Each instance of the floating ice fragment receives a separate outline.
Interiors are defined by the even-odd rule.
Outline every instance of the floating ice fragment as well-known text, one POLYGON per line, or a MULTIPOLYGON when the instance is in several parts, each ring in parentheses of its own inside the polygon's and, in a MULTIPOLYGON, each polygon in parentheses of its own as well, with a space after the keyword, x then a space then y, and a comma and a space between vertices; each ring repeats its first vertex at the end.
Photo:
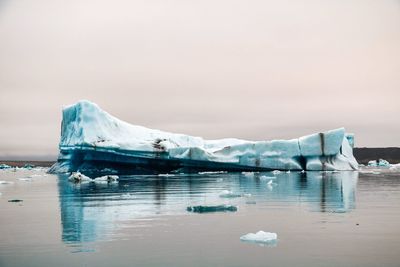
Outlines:
POLYGON ((234 193, 231 191, 227 190, 223 190, 219 195, 219 197, 224 198, 237 198, 243 196, 240 194, 234 193))
POLYGON ((12 168, 12 167, 6 164, 0 164, 0 169, 8 169, 12 168))
POLYGON ((277 234, 275 233, 269 232, 259 231, 256 233, 249 233, 240 237, 240 239, 241 241, 259 243, 272 243, 276 241, 277 239, 277 234))
POLYGON ((276 184, 278 183, 274 183, 273 180, 271 180, 266 184, 272 186, 278 185, 276 184))
POLYGON ((107 182, 105 183, 117 182, 119 178, 117 175, 106 175, 104 176, 98 177, 93 179, 93 182, 107 182))
POLYGON ((248 198, 252 196, 252 194, 248 193, 244 193, 243 196, 244 197, 248 198))
POLYGON ((159 177, 167 177, 176 176, 174 174, 158 174, 159 177))
POLYGON ((202 172, 198 172, 198 174, 220 174, 227 173, 227 171, 206 171, 202 172))
POLYGON ((0 184, 13 184, 13 182, 9 181, 0 180, 0 184))
POLYGON ((68 179, 73 182, 77 183, 84 182, 88 182, 92 181, 92 179, 84 175, 79 172, 73 172, 69 177, 68 179))
POLYGON ((396 170, 400 171, 400 163, 396 164, 392 164, 390 168, 390 170, 394 171, 398 171, 396 170))
POLYGON ((29 170, 34 168, 35 166, 35 165, 27 163, 23 166, 23 168, 28 169, 29 169, 29 170))
POLYGON ((276 179, 276 177, 272 176, 266 176, 264 175, 260 177, 260 180, 267 180, 276 179))
POLYGON ((254 172, 242 172, 243 175, 248 178, 253 178, 254 176, 254 172))
POLYGON ((235 212, 237 211, 237 207, 236 206, 228 205, 218 205, 214 206, 193 206, 187 207, 187 211, 196 213, 200 213, 219 212, 235 212))
POLYGON ((30 178, 19 178, 17 179, 21 181, 32 182, 32 179, 30 178))
POLYGON ((387 161, 383 159, 380 159, 376 160, 372 160, 368 162, 368 166, 375 167, 385 167, 390 166, 390 163, 387 161))
POLYGON ((275 170, 271 172, 276 175, 276 174, 280 174, 282 172, 279 170, 275 170))

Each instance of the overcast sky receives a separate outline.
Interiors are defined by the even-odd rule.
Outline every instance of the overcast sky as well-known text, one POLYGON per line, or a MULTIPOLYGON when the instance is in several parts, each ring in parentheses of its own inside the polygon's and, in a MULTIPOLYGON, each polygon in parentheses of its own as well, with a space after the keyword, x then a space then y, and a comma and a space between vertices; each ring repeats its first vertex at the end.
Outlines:
POLYGON ((210 138, 234 137, 261 140, 276 138, 293 138, 306 134, 343 126, 356 134, 356 146, 400 146, 400 0, 337 0, 274 0, 196 0, 112 0, 30 0, 0 0, 0 157, 24 155, 57 155, 62 107, 83 98, 93 101, 115 116, 134 124, 210 138))

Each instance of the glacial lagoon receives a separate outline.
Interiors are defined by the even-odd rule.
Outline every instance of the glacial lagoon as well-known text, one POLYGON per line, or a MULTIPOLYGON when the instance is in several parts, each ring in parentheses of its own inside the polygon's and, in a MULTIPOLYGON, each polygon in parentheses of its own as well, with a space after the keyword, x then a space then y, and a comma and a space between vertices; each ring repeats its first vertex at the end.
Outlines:
POLYGON ((359 171, 325 172, 206 173, 162 175, 139 175, 121 176, 118 183, 71 183, 66 175, 47 174, 44 168, 0 170, 0 252, 0 267, 23 266, 203 266, 400 266, 400 171, 386 168, 371 168, 363 167, 359 171), (276 243, 264 244, 240 241, 240 236, 261 231, 277 233, 276 243), (238 210, 196 213, 188 211, 189 206, 235 206, 238 210))

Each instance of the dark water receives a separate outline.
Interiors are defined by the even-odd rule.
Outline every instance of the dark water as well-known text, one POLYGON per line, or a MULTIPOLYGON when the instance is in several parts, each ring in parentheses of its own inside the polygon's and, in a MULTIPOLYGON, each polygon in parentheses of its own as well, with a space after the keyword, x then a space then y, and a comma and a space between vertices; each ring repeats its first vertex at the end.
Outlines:
POLYGON ((259 173, 251 174, 232 173, 178 175, 172 176, 125 176, 116 184, 71 184, 65 176, 46 175, 44 170, 0 170, 0 180, 11 181, 11 184, 0 184, 0 266, 187 266, 400 266, 400 172, 386 170, 363 170, 356 172, 259 173), (263 246, 239 241, 240 236, 261 230, 278 233, 276 244, 263 246), (237 212, 195 214, 186 210, 187 206, 223 204, 238 206, 237 212), (226 198, 219 196, 224 189, 242 197, 226 198), (13 199, 20 199, 24 202, 7 202, 13 199))

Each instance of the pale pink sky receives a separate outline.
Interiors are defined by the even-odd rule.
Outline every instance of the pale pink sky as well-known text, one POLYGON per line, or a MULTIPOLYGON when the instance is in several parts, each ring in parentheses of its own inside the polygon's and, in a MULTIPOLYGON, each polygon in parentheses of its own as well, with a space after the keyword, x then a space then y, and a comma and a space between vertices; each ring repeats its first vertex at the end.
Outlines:
POLYGON ((93 101, 112 114, 131 123, 159 129, 212 138, 233 137, 262 140, 276 138, 293 138, 306 134, 343 126, 356 134, 356 146, 400 146, 400 0, 349 0, 345 1, 317 0, 242 1, 232 0, 149 0, 131 1, 75 0, 66 1, 56 0, 1 0, 0 5, 0 157, 20 155, 57 155, 62 106, 84 99, 93 101))

